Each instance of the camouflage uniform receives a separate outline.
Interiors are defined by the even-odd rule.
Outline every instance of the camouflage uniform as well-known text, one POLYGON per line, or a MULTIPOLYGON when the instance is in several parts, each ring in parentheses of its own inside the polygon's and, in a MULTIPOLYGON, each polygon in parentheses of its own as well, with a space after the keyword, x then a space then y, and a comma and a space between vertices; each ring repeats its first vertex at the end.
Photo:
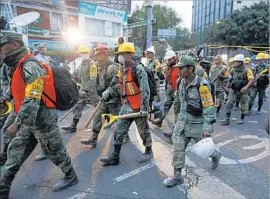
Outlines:
MULTIPOLYGON (((114 164, 119 164, 119 155, 121 147, 123 143, 123 137, 127 134, 131 124, 135 121, 138 131, 142 140, 143 140, 143 144, 146 148, 146 150, 139 162, 145 162, 149 160, 152 156, 152 148, 151 150, 152 142, 148 123, 148 119, 147 115, 142 117, 126 119, 118 119, 116 123, 116 128, 114 132, 114 145, 115 149, 112 155, 108 157, 101 158, 101 161, 107 164, 116 165, 114 164)), ((141 102, 140 111, 147 112, 149 111, 149 99, 150 91, 148 82, 148 78, 146 73, 141 65, 133 66, 133 67, 137 67, 137 77, 139 85, 141 97, 141 102)), ((139 112, 132 109, 127 99, 125 95, 126 91, 125 90, 125 86, 123 86, 123 96, 125 96, 123 99, 124 101, 120 111, 120 115, 134 113, 139 112)), ((128 67, 124 69, 123 74, 123 85, 125 85, 129 65, 128 67)), ((113 82, 118 83, 119 81, 118 75, 114 77, 113 82)))
POLYGON ((255 72, 254 76, 257 76, 257 82, 255 82, 253 86, 250 89, 250 94, 249 92, 250 97, 249 104, 249 115, 250 113, 252 108, 257 94, 257 92, 259 97, 258 100, 258 115, 260 111, 263 104, 263 99, 265 95, 265 91, 267 87, 267 84, 261 84, 261 85, 257 83, 260 79, 267 78, 269 78, 268 69, 269 71, 269 66, 265 64, 261 64, 263 65, 258 65, 255 72), (259 77, 260 73, 262 75, 259 77))
MULTIPOLYGON (((78 182, 78 179, 71 163, 71 159, 67 152, 62 140, 57 123, 58 119, 57 110, 53 109, 49 109, 44 105, 42 101, 37 98, 25 97, 22 105, 15 119, 15 122, 19 127, 15 138, 13 138, 9 145, 7 153, 8 153, 8 159, 2 169, 2 178, 0 182, 0 195, 2 194, 7 196, 12 182, 24 161, 25 161, 35 148, 38 142, 40 143, 43 150, 48 158, 56 165, 61 168, 62 172, 65 173, 65 178, 54 186, 54 191, 58 191, 62 188, 69 186, 78 182)), ((32 84, 36 79, 41 78, 45 75, 45 71, 40 66, 40 65, 33 61, 26 61, 22 67, 23 78, 26 85, 32 84)), ((26 55, 28 52, 25 47, 19 47, 11 52, 5 57, 4 62, 11 68, 11 74, 10 78, 12 78, 14 70, 15 70, 19 59, 26 55)), ((14 119, 13 112, 5 123, 10 124, 14 119)), ((4 37, 0 38, 2 43, 4 37)))
POLYGON ((103 92, 108 92, 109 97, 105 101, 105 99, 102 100, 99 108, 94 118, 93 123, 92 130, 93 134, 91 139, 83 139, 82 138, 81 143, 85 144, 89 144, 95 147, 98 136, 102 127, 102 123, 101 118, 102 114, 109 113, 113 114, 114 115, 118 115, 121 107, 120 100, 120 94, 119 87, 118 83, 111 84, 113 77, 117 75, 118 71, 118 66, 114 63, 109 60, 106 60, 102 63, 98 64, 98 71, 97 76, 93 75, 88 83, 87 88, 87 90, 91 96, 92 99, 96 97, 98 100, 99 96, 101 96, 103 92))
POLYGON ((221 121, 221 124, 226 125, 230 124, 230 119, 231 111, 238 97, 240 99, 240 103, 241 119, 238 123, 243 125, 243 122, 244 118, 247 113, 248 109, 249 97, 249 91, 241 92, 239 91, 246 85, 247 85, 249 80, 254 79, 253 72, 250 70, 243 65, 239 67, 234 67, 231 72, 230 88, 226 109, 226 119, 221 121), (238 86, 241 85, 243 86, 238 86))
MULTIPOLYGON (((181 170, 185 165, 185 151, 188 144, 192 139, 196 142, 200 141, 202 137, 201 133, 205 131, 212 133, 213 131, 213 124, 215 121, 215 108, 210 92, 210 87, 207 81, 202 78, 195 75, 193 80, 187 86, 186 79, 183 78, 180 83, 175 98, 176 101, 179 102, 177 107, 176 107, 179 111, 176 124, 173 133, 172 137, 173 143, 173 156, 172 165, 174 168, 174 176, 165 180, 163 185, 170 187, 179 184, 183 183, 183 179, 181 175, 181 170), (199 91, 198 85, 198 81, 200 81, 200 86, 207 86, 208 90, 208 95, 205 101, 201 100, 202 96, 199 91), (210 99, 208 98, 210 93, 210 99)), ((180 63, 180 67, 191 66, 195 66, 195 61, 192 57, 188 56, 182 56, 180 63)), ((212 160, 212 169, 215 169, 218 165, 220 158, 220 153, 217 147, 211 156, 212 160)))

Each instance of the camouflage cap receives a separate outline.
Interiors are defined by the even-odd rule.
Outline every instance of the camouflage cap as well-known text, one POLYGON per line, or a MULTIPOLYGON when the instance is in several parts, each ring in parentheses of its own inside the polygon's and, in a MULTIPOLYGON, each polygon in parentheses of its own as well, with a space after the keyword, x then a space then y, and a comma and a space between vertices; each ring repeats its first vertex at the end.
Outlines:
POLYGON ((178 65, 176 66, 181 68, 182 67, 190 66, 194 66, 196 65, 196 61, 194 57, 190 56, 182 56, 178 65))
POLYGON ((13 41, 11 40, 18 41, 23 41, 23 37, 22 34, 16 32, 10 31, 1 31, 0 34, 0 46, 1 46, 9 41, 13 41))

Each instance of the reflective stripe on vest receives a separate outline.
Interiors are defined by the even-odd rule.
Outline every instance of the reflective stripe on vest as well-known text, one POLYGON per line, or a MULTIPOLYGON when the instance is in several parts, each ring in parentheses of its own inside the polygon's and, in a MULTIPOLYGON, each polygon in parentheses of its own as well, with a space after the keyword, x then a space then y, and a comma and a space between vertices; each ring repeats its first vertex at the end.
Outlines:
POLYGON ((167 87, 168 89, 169 85, 172 85, 173 88, 175 92, 177 88, 177 79, 179 78, 178 69, 176 68, 174 68, 170 70, 169 71, 167 66, 166 71, 166 77, 167 87))
POLYGON ((140 108, 141 100, 141 96, 139 87, 136 84, 132 76, 132 67, 130 67, 126 75, 125 90, 125 94, 123 97, 123 72, 119 73, 119 81, 121 97, 121 101, 122 105, 124 101, 123 99, 126 97, 130 106, 133 110, 139 110, 140 108))
MULTIPOLYGON (((20 110, 23 102, 25 97, 25 92, 26 86, 25 82, 23 78, 22 66, 25 61, 29 58, 31 58, 35 59, 35 57, 31 54, 26 54, 25 56, 20 59, 14 72, 12 77, 11 86, 11 94, 13 98, 14 102, 14 110, 17 114, 20 110)), ((38 62, 43 69, 48 73, 44 76, 44 83, 42 97, 41 95, 42 100, 46 107, 54 109, 56 108, 55 102, 56 104, 56 94, 55 92, 53 74, 51 68, 48 66, 39 62, 38 62)))

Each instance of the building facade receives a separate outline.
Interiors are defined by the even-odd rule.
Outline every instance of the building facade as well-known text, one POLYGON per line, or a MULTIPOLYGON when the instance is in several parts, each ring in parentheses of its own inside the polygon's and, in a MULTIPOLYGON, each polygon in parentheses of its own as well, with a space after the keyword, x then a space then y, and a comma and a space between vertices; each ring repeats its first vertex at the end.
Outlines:
POLYGON ((192 32, 198 35, 198 36, 203 32, 204 28, 210 27, 212 24, 229 16, 234 10, 239 9, 245 6, 249 6, 259 1, 254 0, 250 1, 244 0, 246 1, 230 0, 193 0, 192 13, 192 32))
MULTIPOLYGON (((64 0, 13 0, 11 3, 11 7, 13 14, 15 17, 22 14, 33 11, 38 12, 40 15, 39 19, 30 24, 25 28, 23 28, 23 32, 28 36, 28 47, 35 49, 40 45, 46 46, 50 50, 60 51, 69 49, 71 46, 67 38, 62 37, 64 33, 71 29, 76 30, 80 30, 82 33, 82 38, 79 44, 85 44, 90 46, 95 42, 99 43, 103 42, 113 47, 118 36, 123 36, 124 26, 127 20, 127 15, 129 11, 131 2, 130 0, 124 0, 117 2, 111 3, 110 6, 115 8, 104 7, 103 5, 109 5, 109 0, 96 1, 96 3, 101 3, 102 5, 98 5, 89 0, 82 1, 64 0), (127 10, 117 10, 115 7, 126 9, 127 10), (120 5, 119 2, 123 2, 120 5)), ((6 17, 8 21, 10 21, 10 17, 7 6, 1 0, 0 9, 0 15, 6 17)))

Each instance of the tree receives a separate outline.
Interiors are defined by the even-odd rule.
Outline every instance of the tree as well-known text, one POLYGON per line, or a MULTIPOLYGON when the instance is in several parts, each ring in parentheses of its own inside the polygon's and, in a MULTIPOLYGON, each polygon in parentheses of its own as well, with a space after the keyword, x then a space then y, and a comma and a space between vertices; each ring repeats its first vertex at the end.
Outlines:
POLYGON ((251 7, 245 7, 239 10, 235 10, 228 18, 223 20, 218 24, 214 23, 210 28, 205 29, 203 35, 203 39, 205 43, 217 43, 231 45, 252 45, 265 46, 269 45, 269 2, 254 3, 251 7))
MULTIPOLYGON (((191 42, 190 33, 188 29, 180 27, 182 20, 177 14, 175 10, 165 5, 155 4, 153 7, 153 18, 156 19, 157 23, 153 25, 153 34, 154 38, 156 38, 153 44, 155 47, 157 54, 161 54, 164 55, 167 44, 171 45, 174 50, 178 50, 182 49, 186 47, 188 48, 191 46, 191 42), (163 40, 157 39, 157 29, 176 29, 178 37, 180 35, 184 36, 182 38, 174 40, 168 40, 167 42, 163 40)), ((146 49, 147 27, 143 26, 143 27, 132 28, 131 38, 130 36, 129 41, 136 43, 134 44, 142 49, 146 49)), ((137 6, 128 22, 129 24, 134 22, 143 21, 147 20, 147 8, 143 6, 137 6)))

